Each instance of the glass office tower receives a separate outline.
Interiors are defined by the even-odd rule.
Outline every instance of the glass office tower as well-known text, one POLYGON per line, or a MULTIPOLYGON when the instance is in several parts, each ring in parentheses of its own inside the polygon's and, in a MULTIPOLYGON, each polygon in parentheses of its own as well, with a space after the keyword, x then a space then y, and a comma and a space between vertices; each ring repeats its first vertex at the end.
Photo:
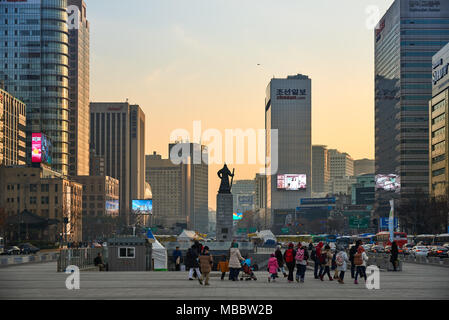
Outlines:
POLYGON ((27 161, 31 164, 31 133, 44 133, 50 138, 53 145, 53 169, 65 175, 68 173, 68 131, 69 127, 68 104, 68 47, 67 0, 29 0, 25 1, 0 1, 0 56, 2 68, 0 68, 0 80, 4 81, 5 89, 27 105, 27 161))
MULTIPOLYGON (((432 96, 432 56, 449 41, 449 1, 426 1, 396 0, 379 22, 375 32, 375 142, 376 174, 396 174, 400 176, 401 184, 401 191, 397 194, 400 199, 413 198, 413 193, 418 190, 428 193, 429 151, 429 101, 432 96)), ((377 190, 376 197, 378 206, 384 207, 385 214, 389 211, 389 206, 386 201, 391 199, 392 194, 386 194, 381 190, 377 190)))

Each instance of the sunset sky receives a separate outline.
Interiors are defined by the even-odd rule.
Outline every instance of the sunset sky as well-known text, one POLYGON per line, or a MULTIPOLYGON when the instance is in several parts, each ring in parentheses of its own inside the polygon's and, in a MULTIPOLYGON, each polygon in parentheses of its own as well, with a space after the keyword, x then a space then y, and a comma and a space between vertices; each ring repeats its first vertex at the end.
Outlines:
MULTIPOLYGON (((312 79, 312 144, 324 144, 349 153, 354 159, 374 157, 374 70, 373 7, 383 15, 394 0, 324 0, 320 1, 292 0, 87 0, 88 15, 91 25, 91 101, 124 101, 128 98, 130 103, 139 104, 146 115, 146 154, 156 151, 166 157, 172 130, 182 128, 192 132, 193 121, 201 119, 203 130, 213 128, 222 132, 226 129, 264 129, 264 91, 270 79, 300 73, 307 75, 312 79)), ((215 199, 219 184, 216 164, 209 169, 209 207, 215 208, 215 199)), ((252 179, 261 165, 237 165, 235 179, 252 179)))

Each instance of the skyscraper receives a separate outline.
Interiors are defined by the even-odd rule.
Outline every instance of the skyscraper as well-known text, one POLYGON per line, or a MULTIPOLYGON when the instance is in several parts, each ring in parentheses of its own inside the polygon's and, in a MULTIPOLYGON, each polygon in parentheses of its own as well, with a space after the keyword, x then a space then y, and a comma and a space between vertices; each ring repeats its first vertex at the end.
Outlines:
POLYGON ((52 168, 67 176, 68 172, 69 152, 68 142, 69 128, 68 64, 69 54, 68 43, 67 0, 28 0, 26 1, 0 1, 0 11, 1 15, 0 24, 0 55, 1 59, 0 80, 4 81, 6 90, 27 105, 27 155, 28 163, 31 163, 31 133, 45 133, 51 140, 53 147, 53 161, 52 168))
MULTIPOLYGON (((416 188, 428 193, 429 151, 429 101, 432 95, 432 56, 449 41, 449 1, 426 1, 396 0, 381 19, 375 31, 375 148, 376 174, 396 174, 400 176, 401 185, 400 199, 412 198, 416 188)), ((376 191, 377 204, 386 208, 382 211, 385 215, 389 209, 388 203, 380 199, 381 193, 376 191)))
POLYGON ((330 179, 344 177, 350 177, 354 175, 354 161, 350 155, 346 153, 337 151, 336 149, 330 149, 328 152, 329 161, 329 165, 330 179))
POLYGON ((26 135, 25 131, 26 125, 26 105, 0 88, 0 166, 25 165, 26 163, 26 135))
POLYGON ((299 74, 282 79, 273 78, 266 89, 265 114, 265 125, 267 132, 267 142, 266 155, 271 161, 272 166, 267 171, 267 208, 271 217, 272 230, 277 231, 285 225, 285 221, 291 219, 295 214, 301 198, 310 197, 312 188, 311 176, 312 172, 311 114, 311 79, 307 76, 299 74), (274 134, 273 130, 278 130, 278 142, 276 147, 274 134), (279 154, 275 153, 276 148, 279 154), (277 162, 277 172, 275 167, 277 162))
POLYGON ((90 104, 90 141, 96 157, 103 157, 105 174, 119 180, 120 190, 120 211, 121 215, 124 219, 124 223, 128 224, 128 215, 131 205, 132 200, 143 199, 145 190, 144 145, 144 136, 145 120, 144 115, 139 106, 135 105, 131 105, 127 102, 122 103, 116 102, 96 102, 90 104))
POLYGON ((312 148, 312 171, 313 193, 325 193, 330 176, 328 150, 326 146, 320 145, 314 145, 312 148))
POLYGON ((89 61, 90 51, 89 37, 90 33, 90 26, 86 14, 86 3, 82 0, 68 0, 68 4, 69 46, 69 116, 70 120, 69 131, 69 175, 76 176, 89 175, 89 141, 90 137, 89 132, 90 127, 89 124, 90 119, 89 104, 90 65, 89 61))
POLYGON ((235 213, 244 213, 248 211, 253 211, 255 208, 255 180, 238 180, 234 182, 231 192, 233 195, 233 205, 235 213))

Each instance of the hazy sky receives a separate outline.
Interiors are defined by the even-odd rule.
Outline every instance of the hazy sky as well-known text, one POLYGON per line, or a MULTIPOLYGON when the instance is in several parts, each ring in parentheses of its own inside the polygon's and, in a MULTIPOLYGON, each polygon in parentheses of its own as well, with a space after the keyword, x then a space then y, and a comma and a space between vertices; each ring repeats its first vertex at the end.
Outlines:
MULTIPOLYGON (((308 75, 312 80, 312 139, 314 144, 322 144, 350 153, 355 159, 374 156, 374 43, 372 26, 376 7, 382 15, 391 4, 393 0, 193 0, 86 0, 91 28, 91 101, 129 101, 140 105, 146 115, 146 154, 156 151, 166 157, 171 132, 180 127, 192 132, 193 121, 201 119, 203 129, 260 129, 264 129, 264 102, 266 86, 272 77, 283 77, 299 73, 308 75)), ((217 166, 209 166, 209 206, 214 208, 219 182, 216 176, 217 166)), ((252 179, 260 166, 238 165, 236 179, 252 179)))

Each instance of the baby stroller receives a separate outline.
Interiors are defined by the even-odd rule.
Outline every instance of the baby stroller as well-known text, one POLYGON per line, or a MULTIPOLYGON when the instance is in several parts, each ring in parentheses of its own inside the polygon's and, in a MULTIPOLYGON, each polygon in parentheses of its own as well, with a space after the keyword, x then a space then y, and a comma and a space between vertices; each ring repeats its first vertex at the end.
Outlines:
POLYGON ((245 278, 246 281, 248 281, 252 280, 257 281, 257 279, 253 271, 253 269, 251 266, 251 259, 246 259, 246 260, 242 262, 242 270, 243 272, 240 279, 242 282, 245 278))

